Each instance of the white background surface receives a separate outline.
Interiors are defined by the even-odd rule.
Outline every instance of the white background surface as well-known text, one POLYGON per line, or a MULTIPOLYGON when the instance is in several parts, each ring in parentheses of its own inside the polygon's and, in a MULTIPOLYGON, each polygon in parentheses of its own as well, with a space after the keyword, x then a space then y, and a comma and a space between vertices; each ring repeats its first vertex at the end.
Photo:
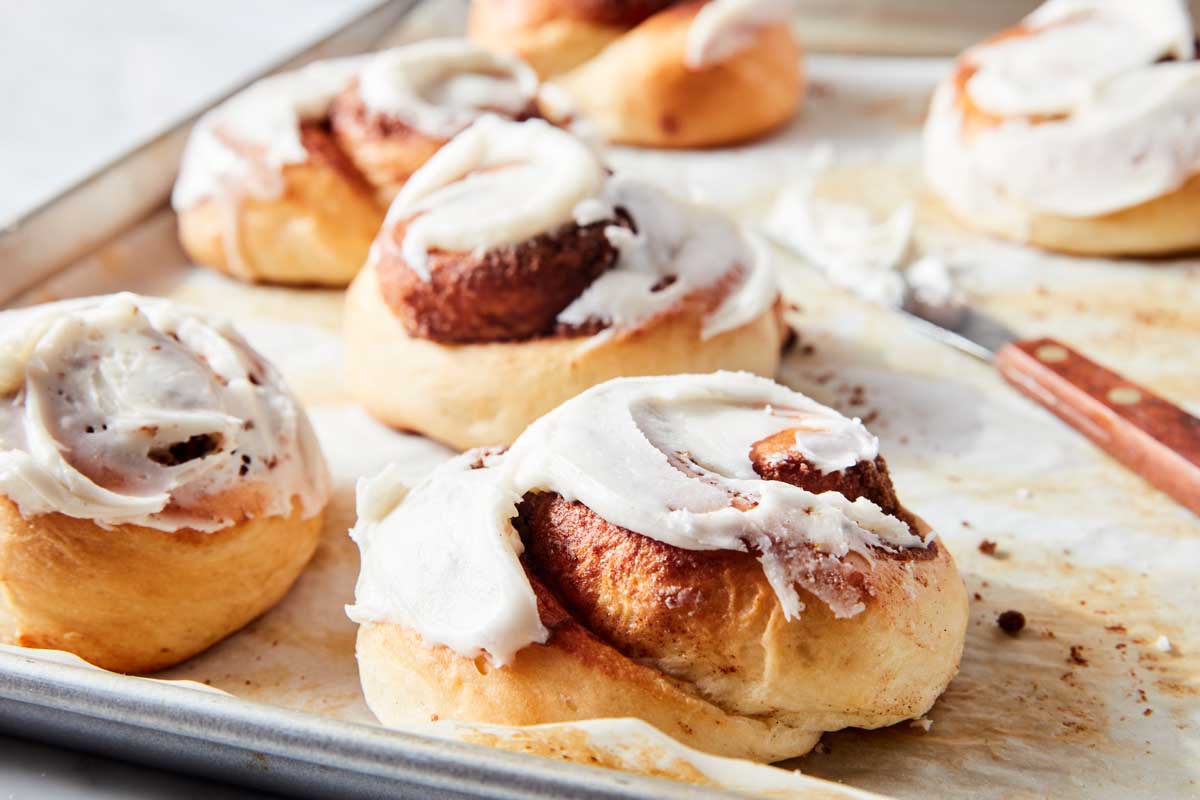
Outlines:
POLYGON ((0 26, 0 208, 0 228, 172 123, 202 108, 252 76, 354 17, 358 11, 378 4, 380 0, 214 0, 156 3, 141 0, 51 0, 47 2, 15 0, 3 4, 3 22, 0 26))

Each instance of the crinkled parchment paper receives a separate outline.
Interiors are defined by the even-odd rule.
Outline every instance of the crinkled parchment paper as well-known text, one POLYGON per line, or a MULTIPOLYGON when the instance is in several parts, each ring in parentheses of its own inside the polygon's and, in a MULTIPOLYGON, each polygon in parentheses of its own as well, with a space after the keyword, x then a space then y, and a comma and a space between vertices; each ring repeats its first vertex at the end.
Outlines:
MULTIPOLYGON (((829 734, 814 753, 786 765, 851 786, 894 796, 1121 798, 1131 795, 1196 796, 1200 777, 1200 625, 1200 521, 1106 457, 1081 437, 1007 388, 988 366, 921 337, 895 316, 833 288, 791 256, 776 252, 801 343, 787 358, 780 380, 867 422, 878 433, 902 499, 938 529, 957 560, 974 599, 962 672, 928 716, 931 725, 829 734), (1022 611, 1028 624, 1015 638, 996 627, 1000 611, 1022 611)), ((749 147, 688 153, 615 151, 613 163, 723 207, 753 224, 780 188, 811 176, 815 151, 833 146, 833 165, 815 179, 818 195, 886 211, 907 201, 918 203, 918 246, 953 261, 974 300, 1024 333, 1056 336, 1200 413, 1200 260, 1114 261, 1058 257, 975 237, 958 228, 920 186, 918 136, 926 98, 947 62, 812 57, 807 107, 789 130, 749 147)), ((169 296, 232 315, 248 338, 279 365, 309 407, 338 484, 322 544, 309 570, 279 607, 200 657, 159 676, 198 681, 242 697, 352 720, 371 721, 359 691, 353 652, 355 630, 341 609, 351 599, 358 557, 345 532, 353 520, 353 480, 394 459, 416 480, 449 452, 426 440, 387 431, 349 404, 341 389, 340 296, 336 292, 247 287, 187 265, 174 240, 172 216, 163 211, 26 299, 30 302, 124 288, 169 296)), ((439 725, 442 734, 548 755, 603 753, 602 762, 631 769, 668 765, 667 773, 791 796, 829 796, 836 788, 673 750, 641 726, 602 730, 584 725, 549 734, 439 725)))

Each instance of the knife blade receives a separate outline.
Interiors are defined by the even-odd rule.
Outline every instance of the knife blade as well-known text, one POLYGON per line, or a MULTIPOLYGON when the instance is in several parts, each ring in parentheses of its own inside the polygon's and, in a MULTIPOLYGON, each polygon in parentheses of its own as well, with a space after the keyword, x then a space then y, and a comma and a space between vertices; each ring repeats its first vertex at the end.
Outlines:
MULTIPOLYGON (((1077 430, 1117 461, 1191 511, 1200 516, 1200 420, 1156 393, 1093 361, 1071 347, 1053 338, 1025 339, 998 320, 960 300, 950 305, 927 304, 901 273, 905 287, 898 311, 913 327, 925 335, 993 365, 1009 384, 1077 430)), ((821 273, 792 242, 770 230, 762 230, 767 239, 802 259, 804 264, 821 273)))

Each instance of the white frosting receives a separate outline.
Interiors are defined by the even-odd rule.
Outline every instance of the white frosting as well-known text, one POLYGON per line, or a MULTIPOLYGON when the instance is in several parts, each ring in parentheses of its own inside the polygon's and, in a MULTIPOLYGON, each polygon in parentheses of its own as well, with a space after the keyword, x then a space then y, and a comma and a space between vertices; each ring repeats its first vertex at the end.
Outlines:
POLYGON ((1061 0, 1045 5, 1025 21, 1032 33, 973 48, 964 55, 964 63, 978 68, 966 85, 973 103, 1004 118, 998 125, 980 131, 969 141, 964 138, 962 114, 952 80, 945 81, 935 93, 925 131, 926 174, 933 187, 964 215, 989 219, 1005 229, 1023 232, 1033 211, 1085 218, 1120 211, 1172 192, 1200 171, 1200 62, 1153 63, 1165 56, 1192 57, 1192 28, 1183 4, 1177 0, 1149 0, 1137 3, 1061 0), (1031 121, 1036 115, 1053 115, 1051 120, 1031 121))
POLYGON ((251 483, 267 491, 263 507, 253 506, 253 516, 287 516, 297 500, 305 518, 318 514, 327 502, 330 486, 325 464, 305 414, 278 374, 224 322, 157 299, 123 294, 56 303, 0 313, 0 393, 7 399, 0 403, 0 490, 26 517, 55 512, 109 526, 134 524, 171 532, 183 527, 212 532, 238 521, 214 513, 208 501, 251 483))
POLYGON ((941 257, 934 255, 924 255, 910 265, 905 270, 906 282, 916 301, 923 306, 933 309, 961 309, 968 300, 957 283, 947 262, 941 257))
POLYGON ((603 164, 583 141, 538 118, 518 124, 492 115, 481 119, 442 148, 408 180, 390 207, 384 227, 383 241, 390 240, 390 230, 401 220, 409 220, 400 252, 408 265, 423 277, 428 278, 427 259, 430 250, 471 251, 518 243, 571 222, 575 206, 598 192, 605 178, 603 164))
POLYGON ((824 273, 834 283, 871 302, 890 307, 900 306, 904 298, 906 284, 902 269, 908 263, 914 224, 914 210, 911 205, 902 206, 881 222, 867 208, 813 198, 811 184, 804 182, 781 192, 764 222, 764 229, 773 238, 801 255, 824 273))
POLYGON ((178 211, 189 208, 204 199, 236 192, 273 198, 283 189, 277 173, 286 165, 306 162, 308 155, 300 139, 300 122, 326 118, 334 99, 357 77, 366 108, 398 119, 431 137, 450 138, 487 111, 517 114, 538 95, 537 77, 528 66, 515 58, 494 54, 462 39, 434 39, 372 55, 314 62, 300 69, 262 79, 205 115, 197 124, 186 147, 171 202, 178 211))
POLYGON ((685 65, 692 69, 702 69, 722 62, 753 45, 759 30, 765 26, 790 19, 796 7, 795 0, 711 0, 699 10, 688 29, 685 44, 685 65))
POLYGON ((485 110, 512 116, 520 115, 538 97, 539 83, 536 73, 522 61, 512 56, 494 53, 463 39, 428 39, 412 45, 379 53, 368 61, 359 75, 359 91, 365 105, 370 110, 400 119, 424 133, 450 139, 476 120, 485 110))
POLYGON ((297 70, 264 78, 215 108, 199 120, 192 132, 184 152, 179 175, 172 194, 172 205, 177 210, 184 210, 207 198, 228 193, 234 189, 257 196, 273 197, 283 189, 277 175, 284 165, 306 162, 308 155, 300 139, 300 122, 326 117, 332 102, 368 61, 364 56, 315 62, 297 70))
POLYGON ((604 232, 619 254, 615 267, 605 272, 557 317, 560 322, 574 326, 598 319, 608 325, 595 342, 674 309, 693 292, 721 285, 726 297, 706 318, 701 334, 705 339, 748 323, 769 307, 779 295, 774 273, 762 248, 751 248, 735 224, 717 212, 679 201, 653 186, 622 176, 607 177, 603 163, 587 144, 563 130, 538 119, 519 123, 486 116, 449 143, 409 179, 390 209, 377 247, 394 247, 393 227, 408 219, 398 254, 423 278, 428 279, 428 254, 435 250, 477 252, 518 243, 569 224, 588 225, 616 219, 620 208, 631 220, 636 231, 613 223, 604 232))
POLYGON ((1192 28, 1184 0, 1051 0, 1025 19, 1024 25, 1036 34, 1016 36, 970 49, 963 58, 978 69, 966 84, 972 103, 987 112, 1002 116, 1066 114, 1088 100, 1096 86, 1113 77, 1169 56, 1187 60, 1193 56, 1192 28))
POLYGON ((876 457, 878 441, 861 424, 765 378, 739 372, 613 380, 579 395, 531 425, 503 455, 483 455, 483 467, 471 469, 481 455, 469 453, 447 462, 404 498, 395 473, 389 470, 360 483, 359 519, 351 534, 362 550, 362 567, 350 616, 355 620, 395 623, 417 630, 429 644, 442 644, 469 658, 486 651, 497 664, 506 664, 521 647, 547 639, 530 586, 518 559, 523 547, 511 524, 518 502, 529 492, 554 492, 582 503, 607 521, 680 549, 755 551, 787 617, 794 618, 805 608, 795 587, 805 587, 843 617, 860 613, 864 608, 857 591, 813 578, 814 572, 836 567, 850 551, 870 558, 869 547, 925 547, 927 543, 864 497, 852 502, 836 491, 815 494, 783 482, 760 479, 749 456, 756 441, 796 428, 794 451, 829 473, 876 457), (733 506, 735 497, 754 504, 745 511, 733 506))
POLYGON ((558 321, 576 326, 597 318, 610 326, 601 337, 636 326, 674 308, 693 292, 721 284, 735 270, 735 283, 715 310, 706 316, 701 335, 706 339, 750 322, 772 304, 778 296, 778 287, 765 248, 751 248, 736 224, 718 212, 678 200, 654 186, 621 175, 608 178, 599 196, 589 199, 575 208, 575 223, 582 225, 615 217, 618 208, 627 214, 637 232, 616 224, 606 228, 606 237, 619 252, 616 267, 604 273, 558 316, 558 321), (665 278, 675 278, 668 286, 659 286, 665 278))

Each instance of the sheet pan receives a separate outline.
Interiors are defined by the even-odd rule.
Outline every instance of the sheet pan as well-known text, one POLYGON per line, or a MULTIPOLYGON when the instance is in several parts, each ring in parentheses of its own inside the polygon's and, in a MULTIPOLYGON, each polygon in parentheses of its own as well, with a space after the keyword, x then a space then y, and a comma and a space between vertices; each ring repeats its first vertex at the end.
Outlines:
MULTIPOLYGON (((791 256, 775 252, 801 345, 786 358, 781 381, 871 422, 904 501, 934 525, 956 558, 974 598, 963 671, 922 725, 829 734, 815 753, 784 766, 888 796, 1122 798, 1130 795, 1197 796, 1200 777, 1200 638, 1195 611, 1200 605, 1200 521, 1105 457, 1050 416, 1012 393, 986 366, 920 337, 895 316, 832 288, 791 256), (994 620, 1005 609, 1022 610, 1030 624, 1017 638, 1001 633, 994 620), (993 556, 980 551, 984 541, 997 543, 993 556)), ((18 304, 126 288, 223 310, 284 373, 309 407, 338 485, 321 546, 309 570, 279 607, 207 653, 158 677, 197 682, 233 695, 221 696, 59 665, 34 665, 27 654, 0 653, 0 726, 14 732, 307 794, 397 792, 420 796, 696 796, 692 788, 439 741, 426 730, 404 734, 379 730, 362 701, 353 658, 354 627, 343 615, 357 570, 356 553, 344 533, 353 520, 352 480, 396 459, 414 480, 449 453, 431 441, 385 431, 352 405, 341 391, 340 295, 336 292, 247 287, 189 265, 175 242, 173 216, 165 208, 14 301, 18 304)), ((917 204, 920 248, 946 256, 978 303, 1023 332, 1058 336, 1190 409, 1200 412, 1200 262, 1194 259, 1143 262, 1059 257, 972 236, 959 228, 920 186, 918 136, 925 102, 946 61, 813 56, 808 106, 789 130, 749 147, 686 153, 617 150, 612 163, 720 206, 753 225, 780 189, 807 180, 819 195, 885 211, 907 201, 917 204)), ((836 784, 774 781, 759 771, 732 781, 742 789, 796 797, 847 796, 836 784)), ((440 15, 426 13, 421 31, 439 31, 440 15)))

